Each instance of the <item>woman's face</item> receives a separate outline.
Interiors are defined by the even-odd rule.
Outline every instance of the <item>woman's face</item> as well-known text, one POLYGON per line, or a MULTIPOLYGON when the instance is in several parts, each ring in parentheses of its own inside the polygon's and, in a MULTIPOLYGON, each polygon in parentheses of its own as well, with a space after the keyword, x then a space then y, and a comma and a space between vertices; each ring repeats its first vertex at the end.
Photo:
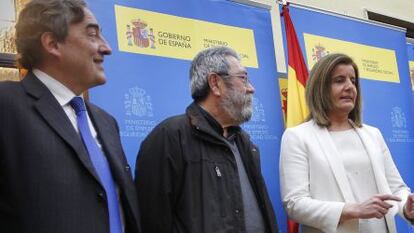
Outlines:
POLYGON ((339 64, 333 70, 330 82, 331 82, 331 92, 332 108, 329 112, 329 115, 348 115, 354 109, 357 97, 357 93, 355 71, 351 64, 339 64))

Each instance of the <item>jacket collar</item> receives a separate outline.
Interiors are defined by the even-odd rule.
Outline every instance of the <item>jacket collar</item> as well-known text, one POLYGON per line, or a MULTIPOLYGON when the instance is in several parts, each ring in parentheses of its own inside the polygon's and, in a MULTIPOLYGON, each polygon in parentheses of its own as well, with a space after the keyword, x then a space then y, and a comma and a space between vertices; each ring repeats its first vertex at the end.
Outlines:
POLYGON ((34 108, 44 120, 56 133, 60 137, 74 150, 76 155, 87 170, 99 181, 98 175, 97 175, 87 152, 79 135, 74 128, 60 104, 45 85, 30 71, 21 82, 24 89, 28 95, 34 97, 34 108))
POLYGON ((321 149, 327 160, 333 173, 345 202, 354 202, 356 201, 349 183, 343 163, 343 161, 339 155, 339 152, 336 147, 331 137, 327 128, 326 127, 322 127, 318 125, 312 119, 309 123, 311 124, 314 132, 314 136, 319 144, 321 149))
MULTIPOLYGON (((343 195, 345 201, 355 201, 349 182, 347 178, 345 169, 342 160, 340 156, 338 156, 339 152, 336 147, 331 137, 327 128, 318 126, 312 119, 311 122, 315 133, 314 135, 320 145, 321 149, 328 161, 331 167, 333 173, 337 181, 343 195)), ((371 135, 368 130, 364 127, 358 127, 350 120, 349 120, 351 124, 355 130, 363 145, 367 153, 369 158, 372 165, 374 176, 377 186, 379 193, 389 193, 391 192, 388 186, 377 158, 382 152, 378 150, 378 145, 374 142, 375 135, 371 135)))
MULTIPOLYGON (((350 122, 354 127, 363 144, 371 162, 372 167, 377 187, 379 193, 384 194, 393 194, 388 184, 388 182, 383 171, 384 170, 379 163, 378 157, 380 156, 381 158, 384 156, 382 151, 378 148, 378 144, 374 141, 378 135, 373 135, 367 130, 362 127, 356 127, 351 120, 350 122)), ((394 219, 394 215, 398 212, 398 203, 394 202, 392 207, 385 216, 388 228, 391 233, 396 233, 396 228, 394 219)))
POLYGON ((199 111, 205 119, 211 128, 215 131, 220 135, 223 135, 223 131, 224 131, 222 127, 218 121, 209 113, 207 111, 197 104, 195 104, 196 108, 198 108, 199 111))
POLYGON ((355 124, 351 121, 350 121, 357 133, 360 138, 369 157, 370 161, 372 165, 374 175, 379 193, 390 193, 391 191, 388 186, 385 178, 382 172, 379 171, 381 171, 380 166, 378 163, 378 159, 376 157, 382 153, 382 152, 378 150, 378 144, 374 143, 373 139, 377 136, 375 135, 371 135, 368 131, 363 129, 363 128, 355 126, 355 124))
MULTIPOLYGON (((190 120, 190 124, 198 131, 202 134, 206 134, 211 136, 221 141, 226 140, 223 136, 223 130, 221 126, 213 116, 203 109, 197 104, 194 102, 188 106, 186 110, 186 113, 190 120)), ((230 126, 229 129, 230 134, 237 134, 241 132, 241 128, 238 126, 230 126)))
MULTIPOLYGON (((98 182, 100 182, 88 154, 78 133, 76 132, 66 114, 56 99, 44 84, 30 71, 21 82, 26 93, 34 99, 34 108, 44 120, 56 133, 60 137, 75 151, 73 156, 77 156, 83 165, 96 180, 98 182)), ((135 208, 138 205, 136 200, 135 192, 131 192, 129 187, 133 187, 132 178, 126 175, 125 169, 119 156, 123 153, 122 149, 118 143, 117 133, 114 133, 113 122, 108 122, 105 117, 101 117, 105 114, 100 109, 87 101, 85 103, 89 114, 100 139, 100 141, 107 157, 110 162, 113 175, 119 187, 123 192, 128 201, 131 210, 137 222, 139 214, 135 208)), ((136 225, 135 226, 138 230, 140 227, 136 225)))
MULTIPOLYGON (((326 127, 320 127, 312 120, 308 123, 312 124, 314 135, 320 145, 321 150, 328 161, 345 202, 355 202, 355 199, 347 177, 343 162, 332 139, 326 127)), ((366 126, 358 127, 350 120, 350 122, 360 139, 367 153, 371 163, 378 192, 383 194, 387 193, 392 194, 380 164, 378 164, 378 156, 382 156, 382 152, 378 148, 378 144, 374 141, 376 136, 370 133, 366 126)), ((394 205, 391 211, 385 216, 390 232, 396 232, 395 224, 393 220, 393 217, 397 211, 397 205, 394 205)))

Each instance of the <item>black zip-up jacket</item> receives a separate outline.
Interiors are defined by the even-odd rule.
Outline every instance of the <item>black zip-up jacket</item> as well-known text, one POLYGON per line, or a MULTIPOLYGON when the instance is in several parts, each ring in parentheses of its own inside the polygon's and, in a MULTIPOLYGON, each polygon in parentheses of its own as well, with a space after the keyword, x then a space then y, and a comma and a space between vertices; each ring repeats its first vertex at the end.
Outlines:
MULTIPOLYGON (((136 174, 136 184, 140 206, 142 229, 144 233, 239 233, 246 232, 244 220, 242 195, 236 162, 232 151, 225 142, 225 138, 218 133, 207 120, 200 107, 193 103, 187 109, 186 114, 169 118, 158 125, 142 143, 137 159, 136 174)), ((258 149, 253 145, 248 136, 240 127, 236 127, 236 141, 247 173, 258 202, 264 221, 267 233, 278 233, 275 215, 261 174, 258 149)))

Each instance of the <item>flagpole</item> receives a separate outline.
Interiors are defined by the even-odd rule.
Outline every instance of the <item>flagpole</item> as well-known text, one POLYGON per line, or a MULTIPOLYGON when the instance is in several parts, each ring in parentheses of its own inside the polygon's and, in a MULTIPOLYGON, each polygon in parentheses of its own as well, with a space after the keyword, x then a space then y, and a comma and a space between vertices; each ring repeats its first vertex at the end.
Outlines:
MULTIPOLYGON (((293 127, 299 124, 305 120, 308 112, 304 94, 305 90, 306 82, 308 78, 308 72, 299 43, 289 12, 289 3, 285 0, 278 0, 278 3, 282 5, 282 11, 281 15, 284 19, 285 30, 286 36, 288 65, 287 111, 286 116, 286 127, 293 127)), ((288 233, 299 233, 299 224, 288 218, 287 221, 287 227, 288 233)))
POLYGON ((287 0, 277 0, 277 3, 282 4, 280 5, 286 6, 288 4, 287 0))

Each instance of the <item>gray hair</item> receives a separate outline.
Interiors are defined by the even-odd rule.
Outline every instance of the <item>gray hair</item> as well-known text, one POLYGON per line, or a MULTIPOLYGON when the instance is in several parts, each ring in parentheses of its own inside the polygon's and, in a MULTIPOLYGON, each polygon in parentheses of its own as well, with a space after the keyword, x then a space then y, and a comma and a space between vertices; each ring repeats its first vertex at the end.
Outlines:
POLYGON ((195 57, 192 62, 190 70, 190 82, 191 94, 194 101, 197 102, 204 100, 208 96, 210 89, 208 82, 208 76, 210 73, 227 74, 229 69, 229 65, 226 58, 229 56, 234 57, 240 61, 240 58, 236 51, 228 47, 220 46, 216 47, 213 47, 200 51, 195 57))

